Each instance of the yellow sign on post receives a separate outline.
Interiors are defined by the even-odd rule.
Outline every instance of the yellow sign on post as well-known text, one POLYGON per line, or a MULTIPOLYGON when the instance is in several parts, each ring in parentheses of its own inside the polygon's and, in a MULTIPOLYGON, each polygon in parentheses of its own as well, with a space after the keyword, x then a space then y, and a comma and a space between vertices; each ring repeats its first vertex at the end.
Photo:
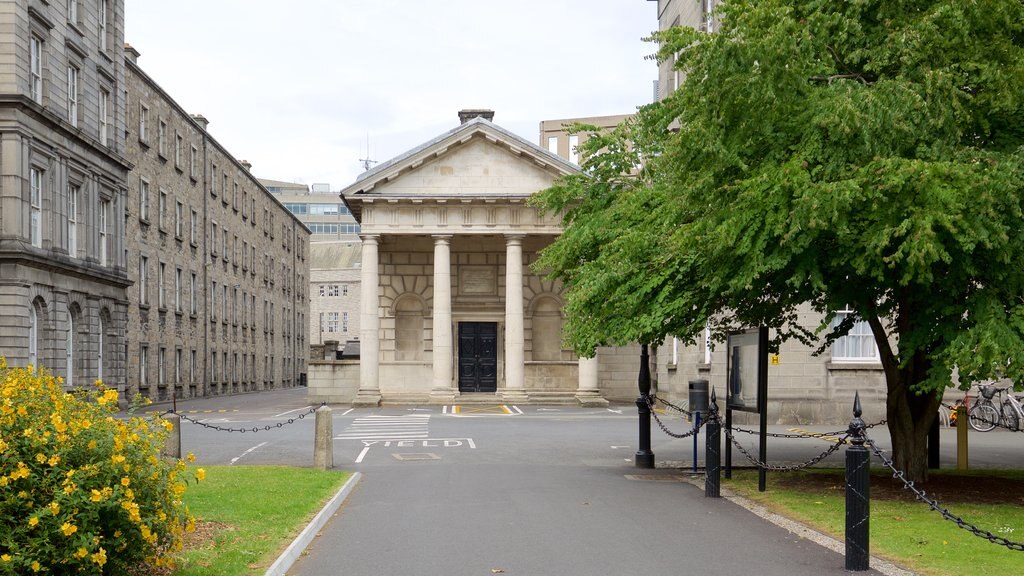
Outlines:
POLYGON ((773 354, 775 355, 770 355, 770 363, 773 365, 779 365, 780 363, 780 356, 777 354, 773 354))

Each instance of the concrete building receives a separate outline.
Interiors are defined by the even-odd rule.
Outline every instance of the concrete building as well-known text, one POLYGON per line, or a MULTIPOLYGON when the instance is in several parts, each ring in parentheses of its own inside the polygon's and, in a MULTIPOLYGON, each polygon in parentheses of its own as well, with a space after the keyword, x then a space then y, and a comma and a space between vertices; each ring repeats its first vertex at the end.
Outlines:
POLYGON ((595 126, 602 130, 613 129, 632 115, 613 115, 611 116, 587 117, 549 120, 541 121, 539 129, 540 137, 539 144, 550 152, 578 165, 580 161, 577 151, 577 147, 585 142, 589 135, 585 133, 570 134, 567 128, 574 124, 585 124, 595 126))
MULTIPOLYGON (((657 3, 658 30, 662 30, 677 26, 684 26, 704 31, 713 32, 717 26, 712 13, 721 0, 647 0, 657 3)), ((683 77, 681 73, 674 69, 675 59, 669 59, 659 64, 658 79, 655 91, 655 99, 660 100, 673 92, 681 85, 683 77)))
POLYGON ((310 243, 310 306, 309 341, 313 347, 322 346, 324 351, 319 355, 311 354, 311 358, 325 358, 325 354, 331 356, 349 341, 358 339, 360 327, 360 266, 361 246, 359 242, 334 241, 321 241, 310 243))
POLYGON ((138 51, 126 47, 127 156, 135 166, 128 177, 128 198, 124 212, 127 271, 131 282, 127 319, 128 395, 137 393, 155 399, 183 398, 297 386, 306 370, 309 308, 309 230, 250 173, 251 165, 234 157, 207 132, 207 119, 186 111, 137 65, 138 51))
POLYGON ((493 111, 463 110, 459 126, 367 172, 341 193, 362 227, 360 360, 310 361, 310 401, 352 402, 357 405, 397 402, 568 402, 602 406, 610 399, 635 398, 635 368, 620 374, 614 364, 602 365, 603 358, 580 359, 562 343, 562 287, 529 268, 539 252, 561 232, 561 216, 542 213, 527 203, 529 196, 551 185, 558 177, 578 171, 577 166, 493 124, 493 111))
POLYGON ((359 225, 347 207, 339 201, 337 192, 331 192, 329 184, 314 184, 310 187, 306 185, 262 178, 260 182, 293 214, 310 229, 312 242, 342 240, 352 242, 359 242, 359 225))
POLYGON ((126 182, 131 163, 125 152, 125 69, 121 49, 124 36, 124 3, 119 0, 80 0, 72 3, 31 0, 11 0, 0 9, 0 205, 0 354, 13 366, 43 365, 71 387, 101 379, 122 390, 126 384, 125 356, 129 277, 126 268, 123 214, 126 208, 126 182))

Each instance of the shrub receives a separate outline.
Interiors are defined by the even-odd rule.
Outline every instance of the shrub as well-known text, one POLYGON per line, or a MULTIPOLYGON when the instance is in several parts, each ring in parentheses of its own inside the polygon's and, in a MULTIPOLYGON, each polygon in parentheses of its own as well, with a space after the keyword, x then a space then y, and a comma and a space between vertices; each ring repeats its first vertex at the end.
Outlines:
POLYGON ((180 549, 184 530, 191 530, 195 523, 181 499, 189 480, 203 478, 202 469, 189 473, 185 462, 162 459, 160 452, 171 423, 157 419, 155 423, 139 417, 115 418, 118 393, 97 382, 96 391, 65 392, 61 379, 31 368, 9 368, 0 356, 0 574, 121 574, 143 565, 171 566, 173 553, 180 549))

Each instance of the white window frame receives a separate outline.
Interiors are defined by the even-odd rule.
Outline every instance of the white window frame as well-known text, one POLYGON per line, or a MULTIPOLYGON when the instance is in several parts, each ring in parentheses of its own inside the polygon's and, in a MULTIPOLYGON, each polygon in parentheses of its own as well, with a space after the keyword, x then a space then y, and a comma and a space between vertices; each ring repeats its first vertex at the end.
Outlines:
POLYGON ((176 201, 175 210, 176 208, 175 217, 175 237, 181 240, 183 233, 183 229, 184 223, 183 219, 184 205, 180 201, 176 201))
POLYGON ((110 93, 105 89, 100 89, 99 94, 98 110, 99 122, 99 138, 101 146, 109 146, 109 103, 110 93))
POLYGON ((158 307, 162 309, 165 308, 166 303, 165 296, 166 267, 166 263, 159 262, 158 269, 158 307))
MULTIPOLYGON (((858 320, 847 334, 837 339, 832 346, 832 360, 836 362, 863 363, 876 363, 880 361, 877 347, 869 323, 864 320, 858 320)), ((832 325, 833 329, 847 317, 856 313, 848 307, 838 311, 832 325)))
POLYGON ((43 173, 40 169, 32 167, 30 170, 30 229, 29 234, 31 244, 38 248, 42 248, 42 222, 41 213, 43 190, 43 173))
POLYGON ((107 32, 108 23, 107 21, 108 15, 108 11, 107 0, 98 0, 98 36, 99 50, 106 52, 108 47, 107 32))
POLYGON ((168 127, 166 122, 161 119, 158 123, 158 154, 162 157, 166 158, 167 148, 167 131, 168 127))
POLYGON ((158 227, 161 231, 166 229, 167 211, 167 202, 168 196, 166 191, 162 189, 159 190, 158 205, 158 227))
POLYGON ((149 219, 148 199, 149 195, 149 182, 144 178, 140 176, 139 195, 139 218, 147 222, 149 219))
POLYGON ((43 95, 42 80, 43 40, 35 34, 30 34, 30 65, 29 69, 30 75, 30 97, 34 101, 42 105, 43 95))
POLYGON ((99 231, 99 255, 100 265, 104 267, 108 265, 108 229, 110 200, 100 200, 98 233, 99 231))
POLYGON ((193 246, 197 244, 197 236, 198 214, 195 209, 191 210, 190 223, 190 242, 193 246))
POLYGON ((139 272, 139 300, 140 304, 147 305, 149 304, 148 291, 147 287, 148 279, 147 275, 148 261, 148 257, 144 255, 140 255, 139 272))
POLYGON ((68 237, 67 241, 68 255, 72 258, 78 258, 78 232, 77 227, 79 198, 80 194, 80 187, 75 184, 68 184, 67 211, 67 231, 68 237))
POLYGON ((101 313, 98 319, 99 321, 98 348, 97 346, 97 380, 103 381, 104 349, 104 337, 106 329, 106 324, 101 313))
POLYGON ((69 310, 68 317, 68 330, 66 336, 66 369, 65 386, 70 388, 74 386, 74 327, 75 323, 73 314, 69 310))
POLYGON ((569 135, 568 156, 569 161, 575 164, 579 164, 579 155, 578 151, 579 141, 579 135, 573 134, 569 135))
POLYGON ((140 371, 139 374, 140 386, 148 387, 149 383, 148 376, 148 345, 140 345, 139 356, 139 367, 140 371))
POLYGON ((549 136, 547 140, 547 150, 553 154, 558 155, 558 140, 559 140, 557 136, 549 136))
POLYGON ((161 346, 159 349, 158 360, 158 382, 157 380, 158 386, 163 386, 166 384, 165 373, 166 347, 161 346))
POLYGON ((175 268, 175 311, 179 313, 183 312, 181 293, 183 275, 183 270, 180 268, 175 268))
POLYGON ((198 279, 196 272, 191 272, 190 297, 190 312, 194 317, 197 313, 197 299, 198 287, 197 283, 198 279))
POLYGON ((67 68, 67 119, 72 126, 77 127, 78 123, 79 89, 79 76, 80 72, 79 68, 70 63, 67 68))
POLYGON ((28 363, 34 367, 38 367, 38 317, 35 304, 31 303, 29 309, 29 322, 28 363))

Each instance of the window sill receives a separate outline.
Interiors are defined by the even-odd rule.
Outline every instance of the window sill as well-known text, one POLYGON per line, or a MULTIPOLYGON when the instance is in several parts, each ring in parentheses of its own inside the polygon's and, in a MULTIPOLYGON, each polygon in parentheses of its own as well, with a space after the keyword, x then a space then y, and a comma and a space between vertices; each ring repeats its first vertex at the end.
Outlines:
POLYGON ((834 360, 826 363, 826 369, 830 371, 882 371, 883 367, 879 362, 875 361, 834 360))
POLYGON ((138 306, 142 310, 148 310, 150 309, 150 305, 146 302, 140 302, 138 306))

